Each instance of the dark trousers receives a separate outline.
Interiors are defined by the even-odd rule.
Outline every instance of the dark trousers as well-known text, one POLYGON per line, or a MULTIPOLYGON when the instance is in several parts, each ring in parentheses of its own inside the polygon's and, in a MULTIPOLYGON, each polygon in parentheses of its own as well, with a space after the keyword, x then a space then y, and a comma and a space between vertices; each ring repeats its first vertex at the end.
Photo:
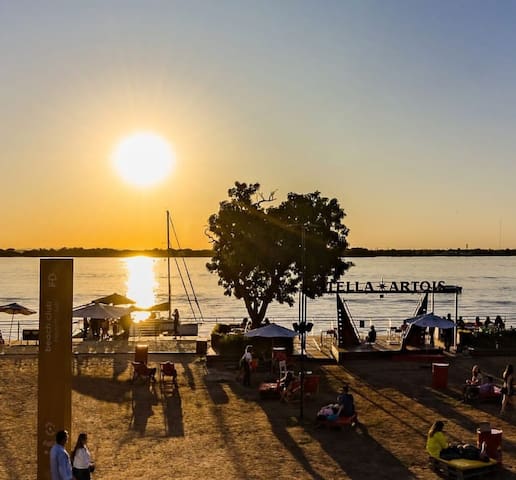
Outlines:
POLYGON ((74 476, 76 480, 90 480, 91 478, 90 470, 88 469, 81 469, 73 468, 72 470, 74 476))
POLYGON ((246 361, 244 361, 243 370, 244 370, 243 377, 243 385, 246 386, 250 386, 251 369, 249 363, 246 361))

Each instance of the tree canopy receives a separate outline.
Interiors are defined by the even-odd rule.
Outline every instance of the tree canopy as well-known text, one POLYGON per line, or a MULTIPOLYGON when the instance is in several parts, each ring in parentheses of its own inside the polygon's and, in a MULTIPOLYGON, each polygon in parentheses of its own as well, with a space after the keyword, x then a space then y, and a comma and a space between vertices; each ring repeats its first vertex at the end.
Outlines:
POLYGON ((289 193, 286 200, 275 207, 273 193, 266 198, 260 191, 260 185, 235 182, 234 186, 228 190, 229 199, 221 202, 219 212, 209 217, 208 234, 213 245, 213 256, 207 267, 209 271, 219 275, 219 284, 224 288, 224 294, 243 300, 254 328, 260 325, 271 302, 275 301, 293 306, 296 292, 302 289, 310 299, 324 294, 328 279, 337 280, 352 265, 342 259, 347 243, 348 228, 342 223, 345 215, 337 200, 325 198, 318 191, 306 194, 289 193))

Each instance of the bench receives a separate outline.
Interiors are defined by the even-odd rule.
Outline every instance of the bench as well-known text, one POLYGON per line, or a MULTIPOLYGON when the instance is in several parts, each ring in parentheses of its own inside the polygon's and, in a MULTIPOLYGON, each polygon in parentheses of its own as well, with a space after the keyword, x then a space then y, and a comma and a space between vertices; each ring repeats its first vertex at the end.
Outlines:
POLYGON ((450 460, 446 460, 434 457, 430 457, 429 460, 432 466, 436 471, 441 473, 448 478, 455 480, 464 480, 474 478, 481 478, 485 475, 489 475, 497 470, 499 464, 493 459, 489 459, 489 462, 486 462, 478 460, 471 460, 462 458, 450 460))

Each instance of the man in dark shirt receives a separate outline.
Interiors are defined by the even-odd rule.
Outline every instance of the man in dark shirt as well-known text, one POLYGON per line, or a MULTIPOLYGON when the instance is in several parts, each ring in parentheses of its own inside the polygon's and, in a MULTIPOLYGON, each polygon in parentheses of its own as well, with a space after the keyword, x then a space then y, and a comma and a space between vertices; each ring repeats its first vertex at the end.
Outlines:
POLYGON ((337 401, 339 405, 338 416, 347 417, 352 417, 355 413, 354 400, 352 394, 349 393, 349 386, 346 384, 342 386, 341 393, 337 396, 337 401))

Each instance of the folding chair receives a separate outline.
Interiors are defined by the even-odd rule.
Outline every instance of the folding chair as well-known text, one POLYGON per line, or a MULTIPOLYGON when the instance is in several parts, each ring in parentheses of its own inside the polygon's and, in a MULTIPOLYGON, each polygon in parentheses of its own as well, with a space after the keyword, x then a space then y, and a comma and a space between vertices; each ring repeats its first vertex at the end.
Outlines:
POLYGON ((173 384, 177 387, 177 371, 173 362, 161 362, 160 365, 160 383, 164 383, 165 381, 165 377, 169 375, 172 379, 173 384))
POLYGON ((138 378, 148 379, 152 382, 155 382, 156 368, 152 368, 148 367, 145 363, 141 362, 132 361, 131 363, 133 368, 132 383, 138 378))

